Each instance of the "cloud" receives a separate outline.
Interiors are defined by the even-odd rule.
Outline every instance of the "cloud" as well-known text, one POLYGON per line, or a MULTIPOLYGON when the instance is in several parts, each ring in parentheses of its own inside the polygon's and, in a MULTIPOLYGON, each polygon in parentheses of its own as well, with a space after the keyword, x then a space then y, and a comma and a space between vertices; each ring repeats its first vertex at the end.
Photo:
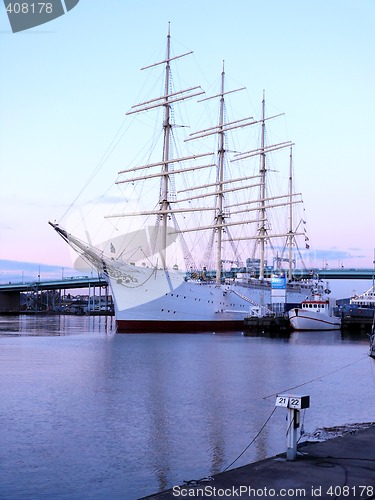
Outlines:
POLYGON ((43 279, 53 279, 65 276, 72 276, 77 275, 77 271, 71 268, 25 261, 16 261, 0 259, 0 283, 19 282, 30 282, 35 281, 40 277, 43 279))
POLYGON ((348 252, 348 251, 336 249, 316 249, 318 250, 314 250, 314 254, 317 259, 338 259, 342 260, 349 259, 354 257, 354 255, 348 252))
POLYGON ((322 248, 312 250, 310 256, 310 261, 313 262, 313 267, 321 268, 328 266, 331 268, 347 267, 345 268, 368 268, 372 267, 372 262, 373 260, 370 255, 365 249, 361 248, 341 249, 334 247, 324 249, 322 248))

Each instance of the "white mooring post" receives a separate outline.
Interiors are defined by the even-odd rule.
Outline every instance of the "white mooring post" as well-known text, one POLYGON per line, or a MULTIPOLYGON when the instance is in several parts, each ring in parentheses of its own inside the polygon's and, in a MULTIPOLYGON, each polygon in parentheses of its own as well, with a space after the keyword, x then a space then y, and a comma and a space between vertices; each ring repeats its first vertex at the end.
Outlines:
POLYGON ((275 405, 287 408, 288 413, 287 416, 287 447, 286 456, 287 460, 295 460, 297 453, 297 430, 300 424, 300 410, 305 409, 310 407, 310 396, 285 395, 283 394, 277 396, 275 405))

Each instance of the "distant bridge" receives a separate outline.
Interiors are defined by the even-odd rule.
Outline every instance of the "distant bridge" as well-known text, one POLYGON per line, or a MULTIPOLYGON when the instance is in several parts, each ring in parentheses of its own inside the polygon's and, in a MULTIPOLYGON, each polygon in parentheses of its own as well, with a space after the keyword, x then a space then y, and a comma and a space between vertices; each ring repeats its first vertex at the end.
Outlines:
MULTIPOLYGON (((300 279, 310 279, 314 276, 322 279, 326 279, 330 280, 334 279, 351 280, 357 279, 364 280, 371 280, 375 275, 374 269, 366 269, 368 268, 361 269, 357 268, 347 269, 342 268, 332 269, 320 269, 316 268, 312 269, 301 269, 297 268, 292 270, 293 279, 299 280, 300 279)), ((236 273, 245 273, 250 272, 245 268, 233 268, 229 271, 225 272, 226 277, 235 277, 236 273)), ((265 278, 271 278, 273 274, 277 274, 281 272, 286 273, 288 272, 285 270, 276 270, 269 268, 265 268, 264 273, 265 278)), ((216 273, 213 271, 207 271, 205 274, 210 277, 214 277, 216 273)), ((254 270, 251 275, 257 278, 259 277, 259 270, 254 270)))
POLYGON ((38 291, 47 290, 60 290, 84 288, 99 287, 107 287, 107 281, 101 277, 77 276, 79 277, 70 277, 51 280, 38 280, 30 282, 18 282, 14 283, 10 282, 6 284, 0 284, 0 292, 29 292, 32 290, 38 291))
POLYGON ((337 269, 313 269, 312 272, 303 271, 303 277, 306 278, 314 274, 318 275, 319 278, 324 279, 343 279, 352 280, 354 279, 369 280, 373 279, 375 275, 374 269, 348 269, 341 268, 337 269))
POLYGON ((102 304, 102 288, 105 288, 104 299, 104 306, 106 310, 108 306, 107 282, 104 278, 98 277, 79 276, 77 277, 62 278, 53 280, 38 280, 27 283, 23 282, 0 284, 0 313, 15 313, 23 311, 28 312, 51 311, 61 311, 63 302, 62 292, 71 289, 88 289, 87 311, 91 311, 95 308, 97 300, 96 295, 96 288, 99 288, 99 308, 102 304), (24 297, 20 294, 26 294, 26 303, 24 297))
POLYGON ((353 268, 351 269, 338 268, 336 269, 313 269, 307 270, 297 269, 293 270, 293 276, 297 279, 307 279, 313 276, 317 276, 321 279, 329 279, 327 280, 336 279, 352 280, 356 279, 365 280, 370 280, 374 278, 375 273, 374 269, 366 269, 368 268, 358 269, 353 268))

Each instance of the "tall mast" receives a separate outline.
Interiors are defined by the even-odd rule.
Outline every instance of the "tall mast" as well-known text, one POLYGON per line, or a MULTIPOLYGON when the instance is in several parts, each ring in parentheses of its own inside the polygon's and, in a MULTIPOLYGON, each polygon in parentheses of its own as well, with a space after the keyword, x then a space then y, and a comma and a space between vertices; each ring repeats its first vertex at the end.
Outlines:
MULTIPOLYGON (((220 98, 219 117, 218 124, 212 127, 192 133, 185 141, 194 140, 213 135, 218 135, 217 166, 215 183, 195 187, 198 189, 214 187, 214 191, 196 196, 196 198, 200 198, 208 196, 215 196, 215 221, 213 225, 194 228, 188 230, 201 230, 214 229, 216 236, 216 260, 215 264, 216 276, 216 283, 221 284, 222 263, 223 263, 222 257, 223 251, 222 246, 224 241, 228 241, 223 238, 223 234, 224 228, 235 225, 258 223, 258 219, 227 223, 224 208, 224 196, 232 192, 254 187, 254 185, 242 185, 231 188, 228 184, 246 181, 260 176, 248 176, 240 178, 236 178, 228 180, 224 178, 225 160, 225 133, 234 129, 247 127, 255 123, 252 117, 243 118, 238 120, 227 122, 225 120, 225 95, 244 90, 244 87, 232 90, 225 91, 225 78, 224 61, 221 76, 221 87, 219 93, 200 100, 199 102, 220 98)), ((191 195, 189 200, 195 199, 191 195)), ((186 191, 186 189, 179 191, 182 192, 186 191)))
POLYGON ((260 212, 259 210, 260 218, 259 234, 260 238, 260 270, 259 277, 262 281, 264 278, 265 254, 265 245, 266 229, 265 225, 266 221, 266 202, 265 204, 266 196, 266 163, 265 140, 265 93, 263 92, 262 106, 261 133, 261 155, 260 178, 261 176, 260 197, 261 202, 260 205, 260 212))
POLYGON ((216 283, 221 284, 222 254, 222 234, 224 218, 223 211, 223 199, 224 163, 225 148, 224 147, 224 132, 223 128, 224 122, 224 80, 225 78, 224 65, 223 61, 223 68, 221 76, 221 94, 220 103, 219 128, 218 165, 217 190, 218 195, 217 200, 217 208, 216 223, 218 227, 217 232, 216 270, 216 283))
MULTIPOLYGON (((171 82, 171 62, 191 54, 193 52, 189 52, 171 57, 171 47, 170 24, 168 22, 168 28, 166 56, 163 60, 144 67, 140 70, 146 70, 161 65, 165 66, 165 91, 163 96, 157 97, 140 103, 133 106, 126 114, 130 115, 147 111, 162 107, 164 108, 163 123, 163 144, 162 161, 123 170, 119 174, 125 174, 126 178, 121 179, 116 182, 118 184, 137 181, 155 177, 161 177, 159 196, 159 205, 158 210, 153 211, 158 218, 158 222, 161 228, 161 240, 160 251, 161 265, 165 270, 167 267, 166 250, 167 246, 167 223, 172 212, 170 196, 170 174, 176 172, 173 168, 173 164, 186 160, 192 159, 208 155, 203 154, 182 158, 172 158, 170 147, 171 143, 172 115, 171 109, 173 104, 188 99, 198 96, 204 93, 199 86, 178 90, 174 92, 170 92, 171 82), (159 173, 129 178, 127 174, 146 169, 150 169, 161 166, 159 173)), ((195 168, 207 168, 212 166, 210 164, 205 166, 198 166, 195 168)), ((146 215, 142 211, 137 215, 146 215)))
POLYGON ((292 279, 292 252, 293 236, 294 238, 293 231, 293 166, 292 145, 290 148, 290 154, 289 177, 289 221, 288 244, 288 278, 290 282, 292 279))
MULTIPOLYGON (((165 93, 164 116, 163 128, 164 130, 163 158, 163 165, 162 170, 164 174, 166 174, 169 170, 170 137, 171 126, 170 119, 169 89, 170 83, 170 24, 168 25, 167 48, 165 74, 165 93)), ((161 214, 162 226, 162 235, 161 254, 162 266, 165 270, 166 268, 167 229, 168 215, 166 212, 169 207, 168 195, 169 187, 169 176, 167 175, 163 175, 160 197, 160 210, 165 212, 161 214)))

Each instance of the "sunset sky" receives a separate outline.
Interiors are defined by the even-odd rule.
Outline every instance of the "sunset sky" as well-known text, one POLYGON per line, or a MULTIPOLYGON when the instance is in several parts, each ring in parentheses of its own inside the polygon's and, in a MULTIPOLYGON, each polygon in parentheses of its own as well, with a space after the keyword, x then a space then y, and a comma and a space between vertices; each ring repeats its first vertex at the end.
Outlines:
POLYGON ((0 97, 0 242, 0 282, 8 281, 9 276, 66 273, 73 264, 69 249, 48 224, 48 220, 60 220, 73 204, 86 203, 98 198, 116 178, 117 171, 126 168, 128 145, 120 141, 112 155, 102 163, 108 149, 127 129, 125 114, 136 101, 144 77, 138 69, 154 62, 163 51, 169 22, 176 51, 193 51, 201 85, 216 80, 224 59, 227 73, 236 86, 246 86, 249 100, 256 108, 265 89, 271 112, 284 112, 288 136, 295 144, 295 167, 299 191, 303 193, 310 246, 317 266, 372 267, 375 242, 373 226, 375 173, 374 163, 375 77, 375 0, 284 0, 180 1, 152 0, 81 0, 74 9, 50 23, 19 33, 12 33, 5 9, 0 5, 0 56, 1 62, 0 97), (89 182, 96 169, 99 174, 89 182), (87 186, 87 193, 77 197, 87 186))

